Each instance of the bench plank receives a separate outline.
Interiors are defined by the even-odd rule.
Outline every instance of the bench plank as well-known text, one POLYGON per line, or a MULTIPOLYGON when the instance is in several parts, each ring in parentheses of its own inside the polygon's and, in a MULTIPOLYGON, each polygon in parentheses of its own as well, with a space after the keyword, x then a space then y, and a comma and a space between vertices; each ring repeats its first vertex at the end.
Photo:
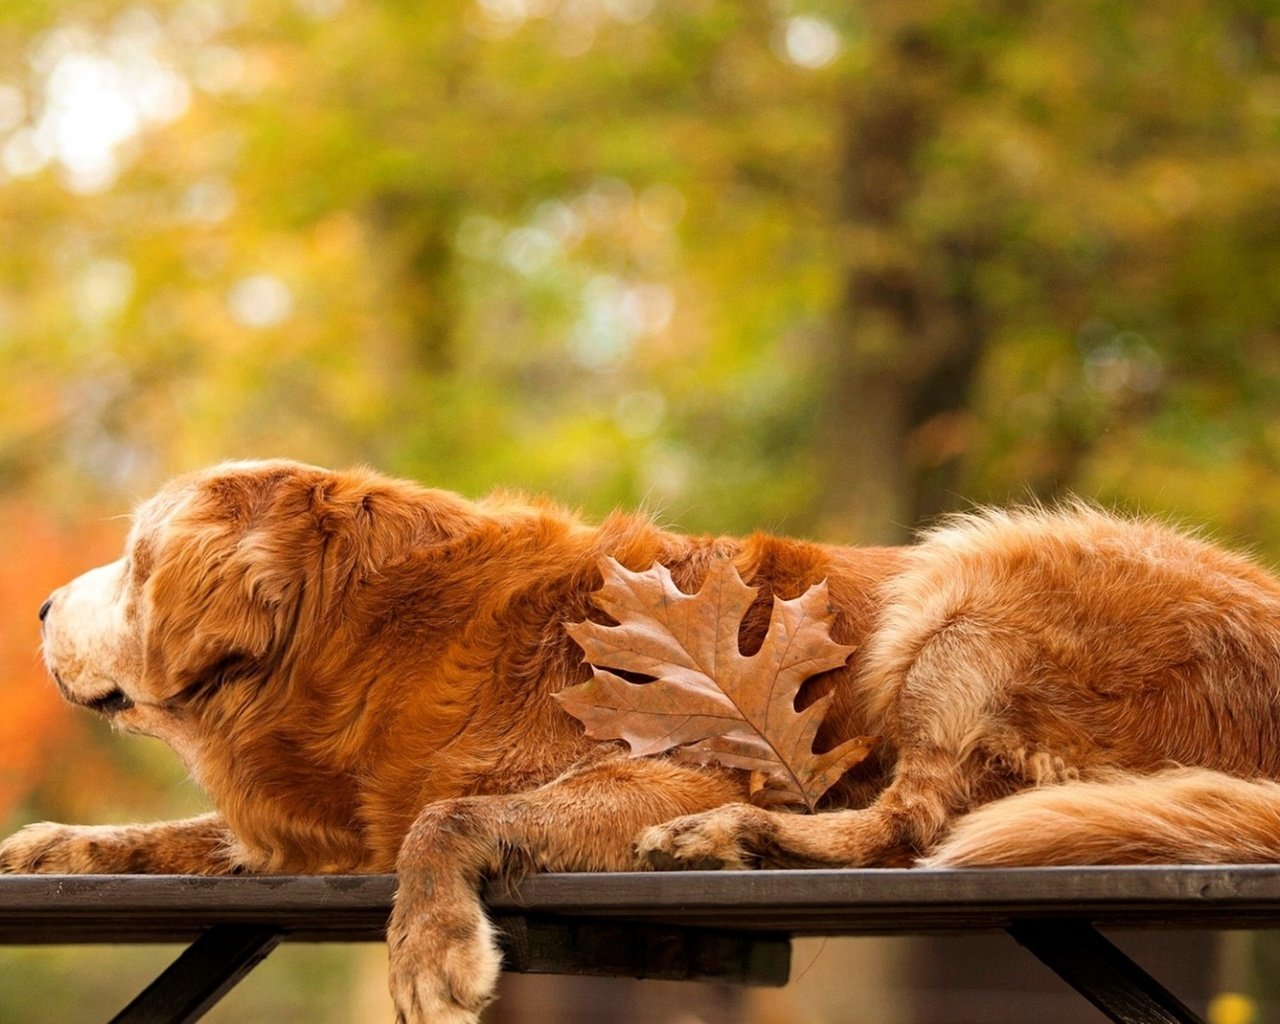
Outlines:
MULTIPOLYGON (((1017 919, 1084 918, 1101 925, 1254 928, 1280 925, 1280 866, 1044 868, 981 870, 875 870, 560 874, 534 875, 510 890, 492 886, 484 895, 492 913, 511 916, 556 915, 737 931, 817 935, 917 934, 945 931, 1006 928, 1017 919)), ((267 924, 300 941, 379 941, 383 937, 395 887, 394 876, 0 876, 0 944, 190 941, 206 928, 220 924, 267 924)))
POLYGON ((758 932, 727 932, 720 930, 648 924, 634 924, 591 919, 495 914, 505 970, 523 973, 569 973, 578 975, 666 980, 716 980, 739 984, 781 987, 789 981, 791 945, 787 935, 758 932))

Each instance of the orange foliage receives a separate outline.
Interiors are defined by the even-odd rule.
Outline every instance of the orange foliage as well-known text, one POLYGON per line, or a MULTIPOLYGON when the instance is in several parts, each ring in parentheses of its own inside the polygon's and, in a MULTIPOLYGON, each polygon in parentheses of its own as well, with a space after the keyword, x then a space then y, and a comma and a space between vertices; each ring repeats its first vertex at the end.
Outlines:
POLYGON ((51 519, 46 510, 31 502, 10 501, 0 503, 0 543, 7 557, 0 561, 0 605, 7 613, 0 617, 0 702, 6 711, 0 718, 0 820, 4 819, 42 774, 41 765, 48 763, 57 741, 66 737, 73 719, 46 674, 39 653, 40 633, 36 610, 51 591, 79 573, 118 556, 127 524, 125 520, 84 516, 76 523, 51 519))

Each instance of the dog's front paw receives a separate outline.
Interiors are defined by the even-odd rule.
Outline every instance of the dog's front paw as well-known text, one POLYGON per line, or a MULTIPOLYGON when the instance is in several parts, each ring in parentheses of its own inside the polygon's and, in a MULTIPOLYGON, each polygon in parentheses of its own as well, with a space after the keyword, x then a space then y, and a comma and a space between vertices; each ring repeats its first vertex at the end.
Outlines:
POLYGON ((492 1001, 502 964, 491 926, 476 900, 464 901, 440 901, 431 903, 425 913, 415 914, 411 905, 419 901, 399 901, 388 928, 391 994, 397 1013, 397 1024, 477 1024, 482 1010, 492 1001))
POLYGON ((48 822, 42 822, 26 826, 0 844, 0 873, 14 874, 33 873, 82 873, 93 869, 87 865, 88 857, 80 827, 48 822))
POLYGON ((748 804, 728 804, 709 811, 677 818, 642 832, 636 844, 637 857, 659 870, 689 869, 693 870, 748 869, 760 866, 759 844, 755 839, 767 832, 768 813, 748 804))

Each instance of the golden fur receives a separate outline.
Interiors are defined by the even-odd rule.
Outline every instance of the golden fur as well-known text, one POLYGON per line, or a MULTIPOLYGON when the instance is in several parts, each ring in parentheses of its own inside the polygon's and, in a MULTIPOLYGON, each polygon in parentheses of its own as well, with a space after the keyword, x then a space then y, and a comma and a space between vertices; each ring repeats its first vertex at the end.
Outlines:
POLYGON ((1062 864, 1174 861, 1267 861, 1280 858, 1280 784, 1280 681, 1280 582, 1247 559, 1152 522, 1121 519, 1088 507, 983 513, 957 518, 908 549, 854 549, 757 535, 744 539, 683 537, 626 514, 592 527, 557 507, 501 497, 478 503, 365 471, 337 473, 287 462, 229 464, 174 481, 138 511, 124 559, 72 581, 53 596, 45 623, 45 658, 64 696, 109 715, 120 727, 165 738, 208 793, 217 811, 188 821, 134 826, 30 825, 0 846, 0 871, 400 872, 401 886, 390 928, 393 996, 402 1021, 471 1022, 491 995, 499 964, 475 891, 481 877, 508 870, 619 870, 641 866, 804 866, 1062 864), (562 624, 589 617, 604 555, 638 571, 661 561, 685 590, 695 590, 711 558, 727 554, 760 595, 743 627, 744 647, 760 643, 773 594, 787 599, 826 578, 835 610, 834 638, 858 646, 848 666, 811 682, 803 700, 836 691, 819 744, 870 733, 882 737, 876 755, 846 775, 817 816, 764 811, 747 804, 741 774, 658 758, 631 760, 617 746, 590 741, 551 696, 588 672, 562 624))

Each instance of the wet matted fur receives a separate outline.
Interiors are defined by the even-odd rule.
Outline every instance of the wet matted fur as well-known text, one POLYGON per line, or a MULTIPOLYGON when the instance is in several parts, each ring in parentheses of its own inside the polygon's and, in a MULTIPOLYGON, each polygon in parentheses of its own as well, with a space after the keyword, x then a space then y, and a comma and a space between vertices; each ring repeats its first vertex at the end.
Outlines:
POLYGON ((0 870, 11 872, 400 872, 400 888, 389 930, 392 996, 404 1022, 471 1022, 491 996, 500 962, 475 891, 481 878, 505 871, 697 866, 997 865, 1273 861, 1280 851, 1280 669, 1280 583, 1248 559, 1151 521, 1122 519, 1082 505, 1055 510, 986 511, 954 519, 908 548, 848 548, 756 535, 744 539, 679 536, 641 516, 615 515, 596 527, 553 505, 499 496, 478 503, 366 471, 339 472, 278 461, 228 464, 176 480, 138 510, 123 559, 81 576, 53 594, 43 627, 46 662, 63 695, 127 729, 164 738, 208 794, 216 811, 190 820, 131 826, 31 825, 0 845, 0 870), (835 610, 834 639, 857 647, 847 667, 812 681, 804 699, 835 690, 819 744, 870 733, 882 738, 875 755, 846 775, 814 816, 751 807, 742 774, 657 758, 630 760, 618 746, 591 741, 551 697, 587 675, 564 623, 589 617, 604 555, 638 571, 663 562, 684 590, 695 590, 712 558, 728 556, 760 594, 742 629, 745 649, 760 644, 773 595, 788 599, 826 578, 835 610))

